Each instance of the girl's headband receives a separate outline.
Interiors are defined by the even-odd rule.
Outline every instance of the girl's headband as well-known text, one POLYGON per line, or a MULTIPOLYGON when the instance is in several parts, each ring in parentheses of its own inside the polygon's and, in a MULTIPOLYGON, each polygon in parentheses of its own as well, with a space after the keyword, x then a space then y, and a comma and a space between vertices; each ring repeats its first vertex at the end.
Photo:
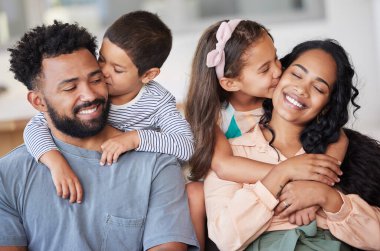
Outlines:
POLYGON ((208 53, 207 56, 207 61, 206 63, 207 67, 212 68, 210 67, 215 67, 216 74, 219 80, 220 79, 224 76, 225 57, 225 53, 224 51, 225 45, 230 38, 233 32, 237 26, 241 21, 240 19, 234 19, 227 22, 222 22, 219 27, 217 31, 216 36, 218 42, 216 44, 216 48, 208 53))

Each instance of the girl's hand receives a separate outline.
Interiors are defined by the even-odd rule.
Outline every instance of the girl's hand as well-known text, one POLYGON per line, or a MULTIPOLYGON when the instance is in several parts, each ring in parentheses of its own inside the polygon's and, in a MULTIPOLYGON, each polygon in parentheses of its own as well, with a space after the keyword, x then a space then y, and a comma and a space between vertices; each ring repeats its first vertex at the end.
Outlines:
POLYGON ((138 147, 140 143, 140 140, 137 131, 130 131, 121 134, 105 141, 101 146, 102 151, 102 155, 100 161, 100 165, 104 165, 106 162, 109 166, 113 163, 117 162, 117 160, 122 153, 132 150, 138 147))
POLYGON ((321 182, 331 186, 340 181, 339 177, 337 176, 342 174, 340 167, 341 162, 332 157, 324 154, 303 154, 288 159, 280 163, 276 167, 276 169, 281 172, 286 172, 286 175, 290 181, 301 180, 311 180, 321 182))
POLYGON ((289 221, 291 224, 295 224, 299 226, 303 225, 307 225, 309 224, 316 219, 316 213, 320 208, 320 206, 314 206, 299 210, 289 215, 289 221))

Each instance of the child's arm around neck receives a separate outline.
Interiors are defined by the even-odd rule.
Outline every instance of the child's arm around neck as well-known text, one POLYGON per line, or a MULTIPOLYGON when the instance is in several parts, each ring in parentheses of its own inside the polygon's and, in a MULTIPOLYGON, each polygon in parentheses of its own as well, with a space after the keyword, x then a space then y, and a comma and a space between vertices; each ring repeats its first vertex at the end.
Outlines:
POLYGON ((254 183, 261 179, 265 177, 274 166, 274 165, 242 157, 237 156, 233 156, 232 150, 230 145, 228 141, 219 127, 216 130, 216 143, 214 153, 212 159, 211 165, 211 169, 217 174, 219 178, 226 180, 233 181, 239 183, 254 183))

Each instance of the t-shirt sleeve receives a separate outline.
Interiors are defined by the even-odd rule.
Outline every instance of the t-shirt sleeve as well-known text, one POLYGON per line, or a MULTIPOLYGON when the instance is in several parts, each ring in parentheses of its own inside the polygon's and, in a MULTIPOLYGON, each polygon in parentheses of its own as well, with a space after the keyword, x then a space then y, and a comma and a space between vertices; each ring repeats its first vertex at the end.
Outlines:
POLYGON ((21 217, 18 209, 17 211, 17 206, 21 206, 16 202, 17 196, 12 195, 17 192, 18 189, 12 185, 14 179, 5 179, 9 175, 15 174, 13 173, 6 172, 6 166, 1 166, 6 163, 2 162, 0 164, 0 173, 0 246, 27 246, 27 240, 21 217))
POLYGON ((188 201, 185 189, 185 181, 178 164, 175 158, 165 155, 160 155, 156 163, 158 172, 153 177, 150 196, 149 206, 144 233, 143 241, 144 251, 158 245, 170 242, 179 242, 187 244, 190 250, 199 250, 197 241, 191 220, 188 205, 188 201))

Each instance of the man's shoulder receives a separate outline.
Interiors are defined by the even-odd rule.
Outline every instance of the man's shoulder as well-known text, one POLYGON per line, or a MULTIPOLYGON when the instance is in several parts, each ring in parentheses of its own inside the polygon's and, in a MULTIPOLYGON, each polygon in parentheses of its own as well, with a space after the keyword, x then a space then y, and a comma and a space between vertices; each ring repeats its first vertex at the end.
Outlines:
POLYGON ((125 163, 131 166, 136 166, 137 169, 140 170, 150 171, 157 174, 165 168, 170 167, 181 169, 181 167, 176 157, 172 155, 161 153, 152 152, 136 151, 131 151, 124 154, 119 158, 118 162, 122 164, 125 163))
POLYGON ((24 179, 21 177, 26 177, 32 167, 38 164, 30 154, 27 150, 25 145, 20 145, 4 156, 0 158, 0 176, 6 177, 10 184, 12 179, 16 182, 24 179))
POLYGON ((2 157, 0 159, 1 167, 3 166, 10 165, 14 165, 17 163, 22 163, 20 162, 26 163, 31 162, 35 162, 33 157, 31 155, 27 150, 26 146, 23 144, 15 148, 2 157))

